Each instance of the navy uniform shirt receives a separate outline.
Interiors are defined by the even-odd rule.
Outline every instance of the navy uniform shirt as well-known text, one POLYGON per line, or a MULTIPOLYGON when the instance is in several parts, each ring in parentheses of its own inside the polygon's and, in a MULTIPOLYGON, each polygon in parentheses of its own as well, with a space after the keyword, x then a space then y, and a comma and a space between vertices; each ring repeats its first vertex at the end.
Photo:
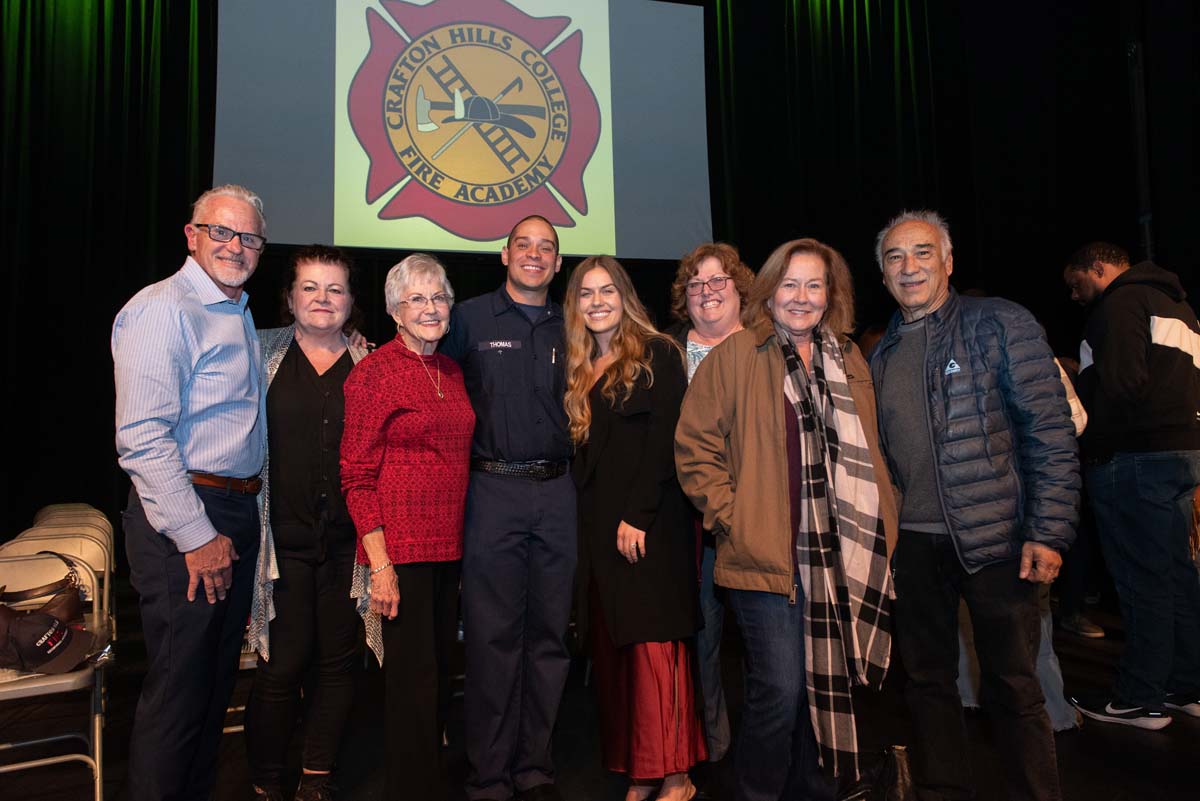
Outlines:
POLYGON ((567 460, 571 455, 567 416, 563 404, 565 385, 564 321, 561 306, 550 301, 534 322, 511 299, 503 285, 498 290, 454 305, 449 329, 440 350, 462 366, 466 388, 476 415, 472 457, 500 461, 567 460))

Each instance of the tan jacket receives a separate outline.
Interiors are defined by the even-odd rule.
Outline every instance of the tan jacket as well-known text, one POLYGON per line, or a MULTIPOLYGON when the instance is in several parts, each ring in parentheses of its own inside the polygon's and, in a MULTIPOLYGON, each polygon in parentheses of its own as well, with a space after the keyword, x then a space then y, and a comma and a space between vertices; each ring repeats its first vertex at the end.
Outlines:
MULTIPOLYGON (((675 452, 678 478, 686 494, 704 515, 704 527, 717 535, 715 583, 723 587, 790 595, 793 585, 794 563, 787 466, 784 382, 786 370, 783 355, 770 322, 753 329, 735 332, 703 360, 686 392, 676 432, 675 452)), ((839 337, 844 357, 848 382, 871 452, 875 475, 880 487, 880 517, 884 522, 889 558, 894 549, 898 530, 897 499, 879 445, 875 399, 870 370, 855 343, 839 337)))

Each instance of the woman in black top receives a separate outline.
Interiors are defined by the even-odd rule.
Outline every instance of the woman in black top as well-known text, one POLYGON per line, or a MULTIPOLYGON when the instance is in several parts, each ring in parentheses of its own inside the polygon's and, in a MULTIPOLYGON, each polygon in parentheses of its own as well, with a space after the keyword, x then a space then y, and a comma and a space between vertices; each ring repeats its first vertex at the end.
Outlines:
POLYGON ((247 753, 257 798, 282 800, 285 760, 304 681, 306 717, 302 780, 294 798, 303 801, 330 799, 329 778, 352 702, 358 626, 350 587, 357 538, 340 490, 339 454, 344 414, 343 384, 352 367, 365 353, 347 341, 353 302, 350 259, 339 249, 315 245, 300 249, 293 257, 290 280, 285 290, 286 314, 293 322, 285 328, 260 331, 267 386, 268 460, 262 471, 261 514, 262 538, 248 640, 259 653, 257 674, 246 712, 247 753))
POLYGON ((692 639, 699 625, 696 537, 691 509, 676 480, 673 447, 676 424, 687 383, 683 354, 673 341, 653 328, 624 268, 609 256, 587 258, 572 272, 564 302, 568 388, 564 402, 577 450, 571 470, 578 489, 579 598, 586 611, 576 619, 589 636, 599 707, 603 767, 630 778, 624 801, 644 801, 653 795, 662 801, 688 801, 696 792, 687 771, 707 755, 695 699, 692 639))

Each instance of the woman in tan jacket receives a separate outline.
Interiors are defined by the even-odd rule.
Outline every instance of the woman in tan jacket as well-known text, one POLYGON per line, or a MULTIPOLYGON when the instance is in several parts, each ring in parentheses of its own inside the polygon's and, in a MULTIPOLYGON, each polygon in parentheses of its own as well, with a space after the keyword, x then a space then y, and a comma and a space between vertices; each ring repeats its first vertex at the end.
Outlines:
POLYGON ((879 447, 872 381, 864 358, 847 336, 853 326, 853 285, 844 259, 833 249, 811 238, 781 244, 760 269, 744 312, 745 328, 718 345, 699 367, 686 394, 676 435, 676 464, 682 488, 704 514, 704 527, 717 533, 715 583, 726 588, 747 648, 746 698, 735 767, 739 797, 752 801, 791 798, 833 799, 836 780, 848 785, 858 777, 857 737, 849 687, 858 684, 879 688, 889 663, 890 641, 888 555, 896 533, 896 500, 879 447))

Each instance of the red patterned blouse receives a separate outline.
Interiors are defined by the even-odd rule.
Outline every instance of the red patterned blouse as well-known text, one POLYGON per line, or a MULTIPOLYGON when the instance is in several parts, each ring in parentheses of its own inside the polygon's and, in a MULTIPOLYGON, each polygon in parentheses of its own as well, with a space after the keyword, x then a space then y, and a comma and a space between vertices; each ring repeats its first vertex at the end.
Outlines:
POLYGON ((409 350, 398 336, 355 365, 345 383, 345 421, 341 447, 341 480, 346 503, 358 533, 358 562, 367 564, 361 536, 382 526, 388 557, 395 564, 457 560, 462 557, 463 523, 474 415, 458 364, 441 353, 424 358, 409 350), (444 398, 438 398, 438 383, 444 398))

